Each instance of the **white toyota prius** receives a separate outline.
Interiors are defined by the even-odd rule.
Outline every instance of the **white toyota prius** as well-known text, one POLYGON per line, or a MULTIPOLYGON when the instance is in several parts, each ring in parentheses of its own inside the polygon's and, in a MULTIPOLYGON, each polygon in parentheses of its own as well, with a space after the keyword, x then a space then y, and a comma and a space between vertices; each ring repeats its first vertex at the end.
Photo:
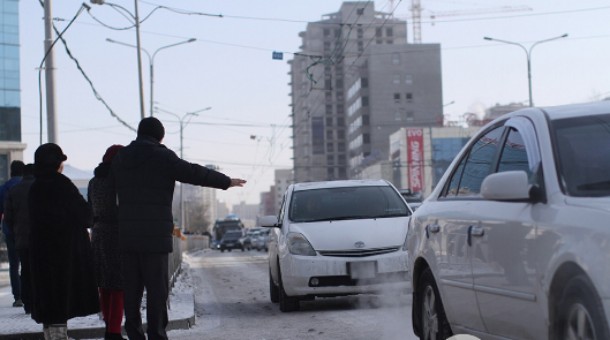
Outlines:
POLYGON ((406 293, 409 288, 405 243, 409 218, 412 212, 408 205, 394 186, 383 180, 346 180, 342 181, 314 182, 293 184, 286 191, 279 216, 265 216, 259 221, 262 226, 273 228, 269 243, 269 277, 271 302, 279 303, 280 311, 287 312, 299 309, 299 301, 313 299, 320 296, 335 296, 366 293, 406 293))
POLYGON ((468 333, 486 339, 610 339, 610 101, 543 108, 527 108, 503 116, 489 123, 471 139, 454 160, 434 190, 412 216, 407 239, 413 294, 412 322, 415 333, 423 339, 445 339, 453 333, 468 333))

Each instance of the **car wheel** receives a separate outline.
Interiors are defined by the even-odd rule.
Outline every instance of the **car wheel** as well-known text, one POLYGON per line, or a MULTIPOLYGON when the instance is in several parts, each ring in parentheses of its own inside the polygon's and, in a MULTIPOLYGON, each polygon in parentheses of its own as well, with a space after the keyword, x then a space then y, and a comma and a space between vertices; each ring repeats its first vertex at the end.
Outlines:
POLYGON ((290 312, 299 310, 300 307, 298 298, 288 296, 285 291, 284 288, 281 276, 281 273, 278 266, 279 295, 278 299, 279 307, 281 312, 290 312))
POLYGON ((233 250, 230 248, 229 247, 228 252, 231 252, 233 250))
POLYGON ((241 251, 244 252, 245 250, 245 248, 243 247, 241 247, 241 251))
POLYGON ((279 301, 279 289, 278 285, 275 284, 272 278, 271 271, 271 269, 269 269, 269 279, 270 295, 270 299, 272 303, 278 303, 279 301))
POLYGON ((444 309, 438 289, 431 271, 428 267, 422 274, 419 280, 418 289, 418 296, 416 308, 419 315, 421 330, 420 339, 428 340, 445 339, 452 335, 450 327, 445 314, 444 309))
POLYGON ((605 320, 601 300, 595 292, 595 290, 590 281, 585 275, 581 274, 570 279, 563 290, 556 312, 557 318, 554 323, 555 334, 559 334, 559 339, 609 339, 610 335, 605 320))

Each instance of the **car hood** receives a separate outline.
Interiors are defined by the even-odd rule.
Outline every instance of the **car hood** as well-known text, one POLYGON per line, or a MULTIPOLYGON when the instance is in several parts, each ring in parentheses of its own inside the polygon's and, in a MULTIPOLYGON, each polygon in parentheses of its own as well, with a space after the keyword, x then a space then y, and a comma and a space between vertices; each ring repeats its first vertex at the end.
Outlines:
POLYGON ((610 197, 566 197, 566 204, 578 207, 588 208, 606 212, 610 212, 610 197))
POLYGON ((368 249, 400 246, 404 243, 408 226, 409 217, 392 217, 394 218, 361 219, 334 221, 327 221, 304 223, 296 223, 291 225, 290 231, 303 234, 309 241, 316 251, 332 250, 368 249), (354 245, 359 242, 363 242, 358 246, 354 245))

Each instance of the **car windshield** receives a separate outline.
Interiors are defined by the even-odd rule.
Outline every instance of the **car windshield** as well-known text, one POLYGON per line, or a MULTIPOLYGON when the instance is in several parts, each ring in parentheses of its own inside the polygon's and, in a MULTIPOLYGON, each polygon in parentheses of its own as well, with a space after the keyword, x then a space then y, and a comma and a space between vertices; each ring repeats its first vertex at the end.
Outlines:
POLYGON ((397 192, 388 186, 357 186, 353 187, 330 188, 295 191, 290 204, 289 219, 295 222, 309 222, 329 220, 337 220, 371 218, 381 218, 403 216, 410 216, 410 211, 397 192))
POLYGON ((227 232, 223 237, 224 240, 235 240, 239 239, 242 235, 241 233, 237 232, 227 232))
POLYGON ((561 184, 568 195, 580 197, 591 197, 610 196, 610 114, 591 116, 582 116, 554 121, 552 125, 554 131, 556 143, 556 149, 558 156, 558 172, 560 176, 561 184))

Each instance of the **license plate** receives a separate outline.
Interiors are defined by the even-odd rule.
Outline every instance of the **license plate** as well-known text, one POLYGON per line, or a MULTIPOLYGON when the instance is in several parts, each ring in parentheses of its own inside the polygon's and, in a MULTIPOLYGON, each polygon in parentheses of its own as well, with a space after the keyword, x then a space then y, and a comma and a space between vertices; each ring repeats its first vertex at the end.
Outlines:
POLYGON ((375 261, 368 261, 366 262, 348 262, 347 265, 348 273, 352 279, 366 279, 375 278, 377 270, 375 261))

